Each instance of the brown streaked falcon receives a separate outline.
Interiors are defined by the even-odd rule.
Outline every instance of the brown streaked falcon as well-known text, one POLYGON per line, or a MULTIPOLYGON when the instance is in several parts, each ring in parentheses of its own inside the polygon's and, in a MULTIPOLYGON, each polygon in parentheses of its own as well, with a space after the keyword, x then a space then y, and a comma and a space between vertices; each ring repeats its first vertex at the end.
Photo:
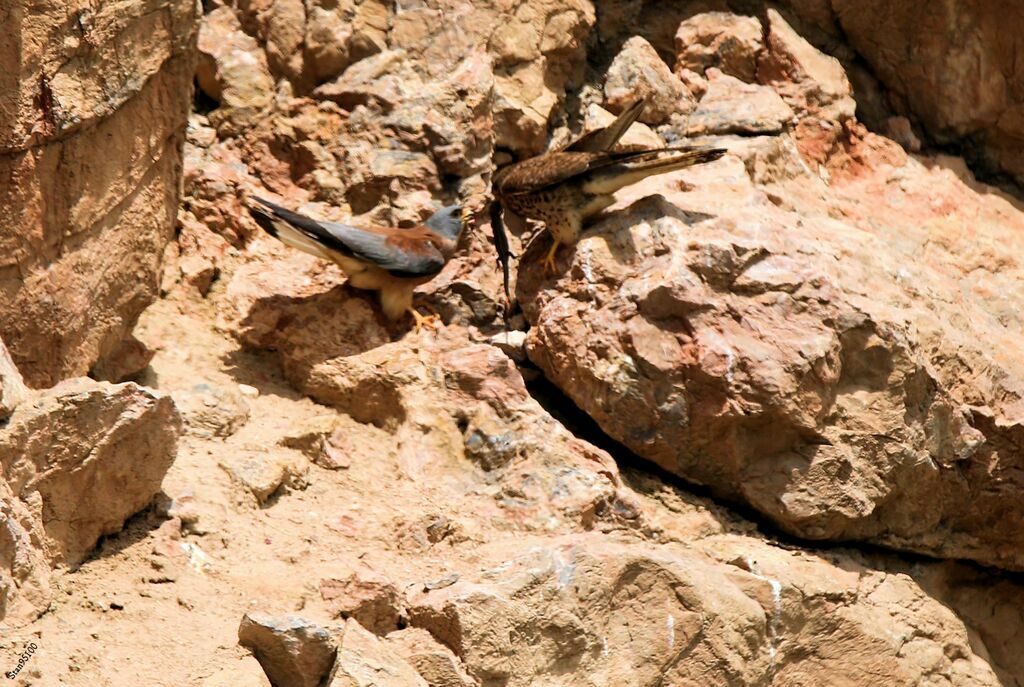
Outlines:
POLYGON ((559 244, 576 244, 584 222, 594 217, 614 202, 613 194, 621 188, 639 182, 646 177, 716 160, 728 151, 719 148, 673 147, 614 153, 611 149, 640 114, 644 104, 642 98, 627 108, 607 127, 588 133, 565 148, 502 167, 493 175, 494 194, 504 209, 527 218, 544 222, 554 241, 544 261, 545 269, 549 274, 555 270, 555 255, 559 244))
POLYGON ((413 315, 417 332, 422 326, 435 324, 437 315, 423 316, 413 308, 413 290, 437 275, 452 256, 468 218, 458 205, 444 207, 436 212, 421 225, 408 228, 380 227, 359 227, 335 222, 319 221, 291 211, 264 199, 253 196, 249 209, 256 222, 266 231, 287 245, 320 258, 334 261, 346 273, 352 286, 361 289, 378 291, 383 312, 389 320, 398 320, 407 312, 413 315))

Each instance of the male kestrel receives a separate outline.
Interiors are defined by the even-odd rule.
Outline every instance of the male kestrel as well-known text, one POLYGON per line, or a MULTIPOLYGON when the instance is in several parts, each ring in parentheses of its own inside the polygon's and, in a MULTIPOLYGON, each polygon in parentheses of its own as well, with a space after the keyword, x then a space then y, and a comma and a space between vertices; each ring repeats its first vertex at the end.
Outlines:
POLYGON ((646 177, 716 160, 728 151, 716 148, 673 147, 614 153, 611 149, 640 114, 644 104, 641 99, 629 107, 610 126, 589 133, 561 150, 551 152, 503 167, 496 172, 493 178, 494 193, 504 208, 526 218, 542 221, 555 239, 544 261, 545 271, 553 272, 555 268, 554 256, 560 244, 576 244, 584 222, 594 217, 614 202, 613 194, 621 188, 639 182, 646 177))
POLYGON ((269 201, 253 196, 255 203, 249 206, 250 213, 263 229, 287 245, 315 256, 335 262, 348 275, 351 286, 361 289, 378 291, 383 312, 389 320, 397 320, 407 312, 412 314, 418 331, 423 325, 432 325, 438 316, 424 317, 412 307, 414 289, 438 274, 453 254, 464 226, 468 219, 457 205, 444 207, 436 212, 421 225, 408 228, 380 227, 358 227, 339 223, 316 220, 288 210, 269 201))

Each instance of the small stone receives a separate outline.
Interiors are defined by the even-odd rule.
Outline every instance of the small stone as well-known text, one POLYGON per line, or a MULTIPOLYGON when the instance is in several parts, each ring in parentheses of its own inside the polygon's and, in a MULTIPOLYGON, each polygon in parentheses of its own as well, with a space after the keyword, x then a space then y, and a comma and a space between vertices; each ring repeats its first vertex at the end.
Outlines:
POLYGON ((308 468, 304 461, 295 455, 278 451, 280 452, 245 454, 220 462, 220 467, 225 470, 232 479, 249 490, 261 505, 265 503, 282 487, 303 488, 307 485, 305 480, 308 468))
POLYGON ((488 343, 499 348, 514 361, 519 362, 526 362, 526 347, 527 333, 523 331, 515 330, 513 331, 508 331, 493 335, 488 339, 488 343))
POLYGON ((274 687, 319 687, 325 680, 335 660, 337 648, 329 631, 297 616, 289 615, 276 617, 260 613, 246 613, 243 617, 238 632, 239 643, 253 652, 274 687))
POLYGON ((201 256, 189 255, 181 258, 178 263, 183 282, 196 289, 203 297, 208 293, 214 279, 218 275, 218 270, 213 262, 201 256))
POLYGON ((175 401, 185 420, 188 432, 193 435, 206 438, 231 436, 249 420, 249 406, 239 393, 232 390, 214 387, 206 383, 196 384, 190 391, 174 393, 175 401))
POLYGON ((240 393, 244 396, 248 398, 254 398, 259 397, 260 393, 259 389, 253 386, 245 384, 238 384, 238 389, 240 393))
POLYGON ((460 575, 457 573, 450 573, 435 580, 425 582, 423 586, 426 591, 442 589, 450 586, 454 584, 460 579, 460 575))

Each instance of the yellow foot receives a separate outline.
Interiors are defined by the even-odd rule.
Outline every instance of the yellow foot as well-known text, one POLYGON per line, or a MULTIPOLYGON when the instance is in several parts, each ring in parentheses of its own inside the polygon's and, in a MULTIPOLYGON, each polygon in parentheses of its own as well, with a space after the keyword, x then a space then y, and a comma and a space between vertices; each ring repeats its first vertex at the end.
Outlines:
POLYGON ((553 242, 543 262, 545 276, 550 276, 556 273, 556 255, 559 245, 558 241, 553 241, 553 242))
POLYGON ((440 326, 441 320, 440 315, 435 312, 431 312, 427 315, 423 315, 414 308, 410 308, 408 312, 412 314, 415 322, 414 327, 415 332, 420 332, 423 328, 431 329, 435 329, 440 326))

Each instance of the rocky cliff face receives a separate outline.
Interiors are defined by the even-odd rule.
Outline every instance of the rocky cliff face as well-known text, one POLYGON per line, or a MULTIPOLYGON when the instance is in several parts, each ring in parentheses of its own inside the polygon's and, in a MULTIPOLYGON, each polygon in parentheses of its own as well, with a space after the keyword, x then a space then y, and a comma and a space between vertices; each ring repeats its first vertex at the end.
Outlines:
MULTIPOLYGON (((143 316, 136 334, 155 355, 139 386, 77 380, 32 393, 0 349, 0 443, 9 536, 0 539, 9 620, 30 618, 48 603, 51 612, 3 640, 12 651, 33 636, 50 649, 33 659, 36 684, 92 684, 119 666, 137 683, 235 685, 419 685, 1024 685, 1021 485, 1024 369, 1014 343, 1022 327, 1024 216, 1017 199, 978 182, 961 159, 919 150, 936 142, 969 142, 979 158, 998 162, 989 113, 957 129, 958 105, 935 93, 898 41, 931 46, 898 7, 870 41, 867 16, 840 2, 788 2, 779 10, 720 2, 360 2, 207 2, 198 39, 196 112, 189 118, 176 241, 139 252, 164 266, 160 299, 143 316), (547 277, 538 264, 547 239, 513 224, 518 306, 506 331, 500 278, 483 212, 444 271, 418 294, 445 317, 446 329, 416 333, 382 319, 373 297, 346 286, 342 272, 260 234, 242 207, 246 193, 270 194, 319 217, 406 225, 422 218, 441 200, 480 206, 494 162, 537 153, 607 123, 638 94, 649 102, 623 146, 659 146, 688 139, 729 148, 722 160, 631 186, 547 277), (87 559, 96 541, 145 504, 161 482, 165 497, 87 559), (97 643, 67 629, 95 627, 97 643), (75 574, 50 571, 87 560, 75 574)), ((99 356, 83 369, 126 369, 120 356, 99 356)), ((949 22, 987 10, 953 4, 949 22)))
POLYGON ((0 231, 0 332, 30 386, 47 387, 66 377, 92 372, 114 382, 145 367, 147 358, 129 334, 139 314, 157 296, 157 278, 163 248, 173 234, 181 174, 182 127, 189 108, 197 22, 196 3, 191 0, 148 0, 136 2, 26 2, 14 0, 0 12, 0 196, 0 214, 6 219, 0 231))

